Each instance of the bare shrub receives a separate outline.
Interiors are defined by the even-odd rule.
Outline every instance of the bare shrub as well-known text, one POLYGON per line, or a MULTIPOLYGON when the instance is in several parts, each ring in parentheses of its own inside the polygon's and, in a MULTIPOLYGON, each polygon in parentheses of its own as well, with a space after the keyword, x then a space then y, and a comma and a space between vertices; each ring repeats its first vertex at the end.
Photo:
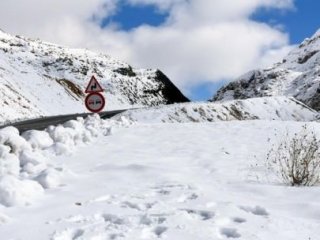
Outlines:
POLYGON ((312 186, 320 182, 320 142, 317 138, 315 133, 304 125, 299 133, 295 133, 292 137, 287 132, 284 138, 280 143, 273 146, 268 153, 267 158, 267 168, 275 173, 285 184, 293 186, 312 186))

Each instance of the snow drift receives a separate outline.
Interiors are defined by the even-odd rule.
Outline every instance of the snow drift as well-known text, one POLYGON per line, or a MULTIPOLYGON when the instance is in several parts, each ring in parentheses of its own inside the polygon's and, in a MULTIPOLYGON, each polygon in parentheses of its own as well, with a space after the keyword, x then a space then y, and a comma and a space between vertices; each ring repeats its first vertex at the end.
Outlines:
POLYGON ((168 106, 162 106, 145 109, 131 110, 125 112, 115 117, 116 119, 122 116, 124 116, 134 121, 146 123, 156 123, 167 122, 171 123, 176 122, 213 122, 220 121, 243 120, 253 120, 257 119, 262 120, 300 121, 310 121, 318 119, 318 113, 293 98, 279 97, 265 97, 263 98, 256 98, 244 100, 240 100, 210 103, 196 103, 176 104, 168 106))
POLYGON ((76 120, 71 120, 61 125, 48 127, 45 131, 30 130, 19 135, 19 131, 13 127, 7 127, 0 130, 0 204, 10 207, 12 206, 29 204, 35 199, 40 197, 45 189, 58 187, 61 183, 62 176, 66 176, 65 169, 50 160, 50 156, 65 154, 70 154, 78 146, 91 142, 97 137, 101 135, 108 136, 111 132, 111 126, 122 125, 127 125, 131 123, 123 119, 118 122, 102 120, 96 114, 85 119, 79 118, 76 120))

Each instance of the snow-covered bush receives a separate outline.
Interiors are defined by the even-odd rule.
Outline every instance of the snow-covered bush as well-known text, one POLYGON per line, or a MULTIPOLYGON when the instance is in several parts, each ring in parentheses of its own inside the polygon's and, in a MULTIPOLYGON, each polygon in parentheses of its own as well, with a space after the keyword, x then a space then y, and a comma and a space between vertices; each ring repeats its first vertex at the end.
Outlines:
POLYGON ((320 182, 320 140, 316 136, 316 134, 305 125, 299 133, 295 133, 293 137, 287 133, 282 141, 278 144, 272 147, 267 156, 267 168, 272 171, 286 184, 293 186, 311 186, 320 182))

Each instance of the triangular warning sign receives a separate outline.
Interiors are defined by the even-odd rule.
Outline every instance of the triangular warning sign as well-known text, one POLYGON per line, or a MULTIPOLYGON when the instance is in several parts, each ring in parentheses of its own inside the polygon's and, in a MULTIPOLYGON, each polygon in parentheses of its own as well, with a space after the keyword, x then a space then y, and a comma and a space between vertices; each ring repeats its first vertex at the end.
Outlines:
POLYGON ((85 91, 85 93, 101 92, 103 92, 104 91, 101 86, 98 82, 94 76, 92 76, 90 81, 85 91))

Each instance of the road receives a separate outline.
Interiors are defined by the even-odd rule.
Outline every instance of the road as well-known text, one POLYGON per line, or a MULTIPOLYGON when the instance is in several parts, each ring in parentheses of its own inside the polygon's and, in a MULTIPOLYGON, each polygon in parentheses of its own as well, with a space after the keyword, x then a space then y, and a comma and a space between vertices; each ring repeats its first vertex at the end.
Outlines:
MULTIPOLYGON (((83 113, 79 114, 75 114, 65 115, 56 116, 44 117, 36 119, 27 120, 2 126, 0 126, 0 128, 2 128, 8 126, 12 126, 16 127, 19 131, 20 133, 31 129, 40 130, 42 130, 51 125, 56 125, 61 124, 69 120, 75 119, 78 117, 85 117, 92 114, 93 113, 83 113)), ((100 117, 104 119, 113 117, 114 116, 127 110, 125 109, 123 110, 117 110, 101 112, 99 113, 100 117)))

